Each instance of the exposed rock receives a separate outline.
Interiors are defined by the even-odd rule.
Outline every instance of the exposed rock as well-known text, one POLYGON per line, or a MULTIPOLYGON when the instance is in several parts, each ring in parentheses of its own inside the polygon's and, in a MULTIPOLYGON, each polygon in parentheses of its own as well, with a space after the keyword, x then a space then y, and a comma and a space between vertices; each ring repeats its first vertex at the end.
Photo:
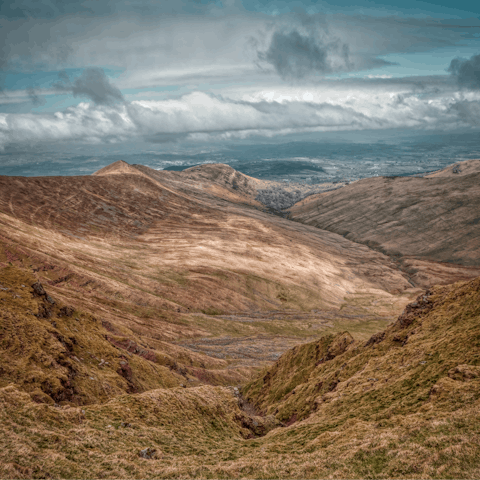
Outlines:
POLYGON ((157 450, 149 447, 147 447, 139 452, 139 456, 145 459, 150 459, 155 458, 157 450))
POLYGON ((63 316, 70 317, 72 316, 75 310, 73 307, 69 306, 63 306, 65 307, 61 307, 59 311, 59 316, 63 316))
POLYGON ((35 295, 39 296, 43 296, 46 295, 46 292, 42 284, 38 281, 32 285, 33 290, 35 295))
POLYGON ((131 367, 125 359, 121 359, 119 363, 120 367, 117 371, 117 373, 125 378, 129 383, 131 387, 132 391, 136 389, 132 383, 133 379, 133 375, 131 367))
POLYGON ((385 332, 378 332, 370 337, 370 339, 365 343, 365 347, 379 343, 384 340, 385 336, 385 332))
POLYGON ((407 327, 417 320, 423 315, 429 312, 433 308, 433 304, 429 298, 431 295, 431 291, 429 290, 417 297, 416 301, 413 302, 407 305, 405 309, 399 317, 394 325, 402 329, 407 327))
POLYGON ((43 318, 47 319, 51 317, 51 310, 47 308, 44 304, 39 304, 38 307, 38 312, 35 316, 38 318, 43 318))
POLYGON ((45 297, 46 301, 52 305, 54 305, 56 302, 55 301, 50 295, 46 294, 45 297))

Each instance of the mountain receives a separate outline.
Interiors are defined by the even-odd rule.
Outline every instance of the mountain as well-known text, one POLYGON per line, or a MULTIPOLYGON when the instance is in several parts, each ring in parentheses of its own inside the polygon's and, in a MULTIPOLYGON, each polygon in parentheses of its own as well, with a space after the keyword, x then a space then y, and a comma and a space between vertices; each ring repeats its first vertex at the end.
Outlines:
POLYGON ((352 241, 366 245, 389 256, 395 260, 416 286, 427 287, 435 283, 449 283, 462 279, 468 279, 480 275, 480 160, 469 160, 424 177, 377 177, 360 180, 340 189, 308 198, 289 209, 289 219, 336 233, 352 241))
MULTIPOLYGON (((5 371, 0 386, 14 380, 34 396, 53 402, 81 404, 106 400, 112 392, 145 391, 158 386, 241 383, 253 369, 275 359, 289 347, 303 342, 326 330, 341 330, 347 322, 364 339, 391 321, 415 292, 388 257, 336 235, 265 213, 247 203, 250 180, 225 165, 211 165, 182 172, 157 172, 149 168, 117 162, 89 177, 0 177, 0 246, 0 285, 25 299, 24 310, 9 312, 9 322, 25 325, 24 331, 37 330, 50 339, 37 345, 59 365, 53 394, 39 353, 28 358, 32 369, 44 372, 32 381, 24 368, 25 357, 16 365, 9 365, 10 347, 5 349, 5 371), (38 281, 60 307, 50 308, 43 300, 30 300, 31 286, 38 281), (85 338, 65 324, 75 317, 90 324, 85 338), (134 355, 128 363, 132 371, 130 383, 124 381, 119 363, 126 355, 125 350, 134 355), (91 391, 78 374, 80 370, 103 385, 91 391), (62 365, 63 359, 50 353, 52 349, 81 360, 62 365), (75 347, 66 353, 56 337, 69 338, 75 347), (64 305, 77 313, 65 320, 59 312, 64 305), (116 360, 98 367, 108 353, 116 352, 116 360), (145 376, 150 367, 157 372, 154 380, 145 376), (27 311, 47 316, 40 322, 27 311), (20 288, 16 277, 24 279, 20 288)), ((21 345, 32 343, 21 332, 11 333, 21 345)))
MULTIPOLYGON (((456 221, 462 263, 450 263, 425 257, 397 256, 343 235, 267 213, 256 195, 266 184, 218 163, 167 173, 118 161, 88 177, 0 177, 0 477, 5 478, 59 477, 63 478, 198 477, 227 477, 412 476, 417 475, 475 476, 475 447, 462 450, 476 435, 475 425, 478 280, 441 287, 432 286, 434 279, 463 281, 476 273, 475 248, 468 250, 462 236, 472 231, 469 208, 456 221), (427 460, 442 437, 402 442, 414 421, 440 430, 463 456, 459 464, 427 460), (384 444, 361 449, 362 442, 373 442, 385 418, 395 419, 387 425, 400 460, 391 462, 384 444), (405 267, 413 261, 422 262, 423 281, 405 267), (425 393, 433 388, 442 401, 430 411, 427 407, 436 397, 425 393), (429 291, 411 303, 422 291, 421 284, 428 283, 429 291), (436 363, 431 365, 421 355, 432 353, 436 363), (449 425, 431 423, 437 414, 449 425), (460 426, 463 413, 473 426, 460 426)), ((446 196, 436 195, 438 209, 453 201, 459 179, 469 182, 477 173, 453 173, 449 176, 408 181, 443 182, 446 196)), ((346 194, 354 184, 330 193, 346 194)), ((451 237, 435 239, 448 247, 451 237)), ((472 204, 475 208, 475 187, 471 184, 472 204)), ((419 235, 413 227, 410 243, 419 235)))

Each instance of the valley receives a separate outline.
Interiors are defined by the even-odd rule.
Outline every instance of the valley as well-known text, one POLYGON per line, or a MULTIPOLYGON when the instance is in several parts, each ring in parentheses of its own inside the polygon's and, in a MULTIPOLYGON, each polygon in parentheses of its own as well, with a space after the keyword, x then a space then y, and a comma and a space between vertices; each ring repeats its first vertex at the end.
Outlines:
POLYGON ((0 475, 4 478, 225 478, 412 477, 476 476, 480 446, 475 441, 479 399, 478 368, 480 237, 478 218, 480 161, 470 160, 425 177, 375 177, 308 197, 282 212, 273 212, 258 200, 261 189, 281 190, 281 184, 254 179, 221 164, 200 165, 180 172, 160 171, 119 161, 87 177, 0 177, 0 389, 2 428, 0 475), (463 456, 459 462, 428 458, 437 441, 442 456, 455 447, 463 456), (423 434, 415 434, 418 422, 424 426, 423 434))

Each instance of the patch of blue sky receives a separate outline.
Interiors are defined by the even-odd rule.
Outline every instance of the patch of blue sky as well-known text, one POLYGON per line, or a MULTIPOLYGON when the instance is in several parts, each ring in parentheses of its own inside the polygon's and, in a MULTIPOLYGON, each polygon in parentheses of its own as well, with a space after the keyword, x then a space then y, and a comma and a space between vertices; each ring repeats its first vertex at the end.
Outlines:
POLYGON ((435 49, 425 52, 394 54, 385 55, 382 58, 387 61, 399 64, 388 66, 382 68, 382 73, 389 74, 396 77, 431 75, 445 75, 452 59, 456 57, 469 57, 477 53, 480 49, 473 49, 470 47, 456 47, 435 49))
POLYGON ((0 113, 14 113, 19 114, 32 112, 39 113, 53 113, 64 110, 70 107, 78 105, 80 102, 79 98, 75 98, 69 95, 53 95, 55 94, 47 95, 39 95, 43 100, 42 104, 35 106, 27 96, 17 97, 18 101, 14 103, 13 101, 8 103, 0 103, 0 113))
MULTIPOLYGON (((3 72, 3 89, 12 91, 19 90, 24 90, 31 87, 38 88, 47 89, 51 88, 54 83, 59 81, 59 74, 61 70, 47 71, 40 70, 33 72, 24 72, 9 70, 3 72)), ((124 71, 124 69, 110 66, 102 66, 103 69, 106 75, 112 79, 118 78, 124 71)), ((71 80, 81 74, 83 70, 82 68, 68 68, 64 70, 71 80)))
POLYGON ((246 0, 242 2, 245 9, 272 15, 279 15, 301 10, 310 14, 319 13, 332 14, 336 13, 363 14, 371 16, 389 16, 393 14, 419 18, 423 18, 434 15, 444 18, 463 18, 480 14, 480 2, 473 0, 444 0, 435 2, 412 0, 393 0, 380 2, 364 0, 357 0, 354 4, 349 0, 322 1, 308 0, 289 1, 277 0, 246 0))

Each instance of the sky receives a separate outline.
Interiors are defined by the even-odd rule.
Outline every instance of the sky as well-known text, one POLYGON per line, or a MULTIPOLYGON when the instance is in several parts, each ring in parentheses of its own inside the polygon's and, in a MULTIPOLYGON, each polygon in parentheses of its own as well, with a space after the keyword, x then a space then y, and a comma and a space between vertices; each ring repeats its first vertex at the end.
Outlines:
POLYGON ((188 0, 85 0, 3 0, 0 6, 0 150, 21 149, 34 151, 40 145, 117 144, 139 141, 159 145, 206 144, 272 140, 345 131, 473 132, 480 129, 480 2, 464 0, 414 1, 409 0, 367 1, 348 1, 188 0))

